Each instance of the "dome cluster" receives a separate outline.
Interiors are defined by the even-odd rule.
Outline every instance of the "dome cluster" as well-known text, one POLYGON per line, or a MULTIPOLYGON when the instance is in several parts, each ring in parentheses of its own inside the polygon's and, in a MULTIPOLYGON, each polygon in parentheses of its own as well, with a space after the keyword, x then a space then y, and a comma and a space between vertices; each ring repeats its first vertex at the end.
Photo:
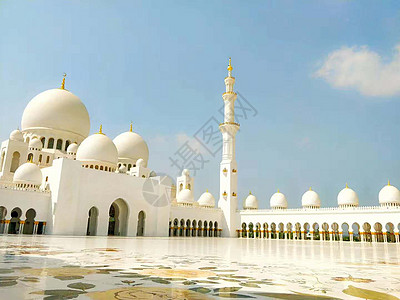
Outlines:
MULTIPOLYGON (((57 150, 63 153, 58 153, 55 157, 65 157, 65 152, 68 157, 81 161, 84 167, 112 172, 124 166, 127 172, 139 162, 142 167, 147 167, 149 152, 147 144, 141 136, 132 130, 132 123, 129 131, 122 133, 112 140, 101 132, 89 136, 90 128, 90 120, 88 112, 81 99, 69 91, 65 89, 65 77, 60 88, 52 89, 43 92, 34 97, 28 104, 23 113, 21 124, 22 130, 14 130, 10 135, 10 140, 28 143, 34 163, 44 164, 41 154, 34 151, 40 151, 45 148, 57 150)), ((46 159, 47 166, 50 159, 46 159)))
MULTIPOLYGON (((381 189, 378 196, 380 206, 400 206, 400 191, 389 183, 381 189)), ((339 192, 337 198, 338 206, 342 208, 355 207, 359 207, 359 199, 357 193, 346 184, 346 187, 339 192)), ((321 207, 321 201, 318 194, 310 188, 309 190, 304 193, 301 200, 303 208, 312 209, 317 209, 321 207)), ((270 207, 273 209, 288 209, 288 203, 285 195, 278 191, 278 192, 272 195, 270 199, 270 207)), ((258 209, 258 202, 256 197, 250 193, 243 203, 243 209, 258 209)))
POLYGON ((132 125, 130 131, 121 134, 112 140, 102 132, 102 127, 100 126, 99 132, 86 138, 77 149, 76 155, 76 159, 82 162, 83 167, 91 168, 113 172, 117 170, 120 173, 125 173, 133 167, 146 167, 149 154, 148 148, 146 143, 141 136, 136 133, 132 132, 132 125))

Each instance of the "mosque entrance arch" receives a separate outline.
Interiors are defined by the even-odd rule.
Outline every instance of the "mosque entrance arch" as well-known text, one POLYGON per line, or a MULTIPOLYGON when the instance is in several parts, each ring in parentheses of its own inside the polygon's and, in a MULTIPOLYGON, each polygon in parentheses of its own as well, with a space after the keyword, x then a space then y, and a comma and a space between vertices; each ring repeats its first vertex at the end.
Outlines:
POLYGON ((11 217, 8 230, 8 234, 15 234, 19 233, 20 227, 20 217, 22 216, 22 212, 20 208, 16 207, 11 212, 11 217))
POLYGON ((128 207, 126 203, 123 199, 116 199, 111 205, 109 210, 109 214, 108 235, 111 236, 126 236, 127 232, 128 216, 128 207))
POLYGON ((32 208, 28 210, 25 215, 26 215, 26 219, 23 228, 23 234, 33 234, 34 228, 34 224, 35 220, 34 219, 36 216, 36 211, 32 208))
POLYGON ((87 230, 86 235, 89 236, 95 236, 97 232, 97 226, 98 214, 98 210, 97 208, 93 206, 89 211, 88 213, 87 230))
POLYGON ((145 222, 145 215, 144 211, 140 211, 138 215, 138 219, 137 232, 137 236, 144 236, 145 222))

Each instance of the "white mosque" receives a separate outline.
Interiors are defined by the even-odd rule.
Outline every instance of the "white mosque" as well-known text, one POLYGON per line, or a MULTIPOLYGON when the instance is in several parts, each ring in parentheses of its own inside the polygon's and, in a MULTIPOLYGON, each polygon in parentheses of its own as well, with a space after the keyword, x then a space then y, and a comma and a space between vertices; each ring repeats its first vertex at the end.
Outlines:
POLYGON ((338 207, 321 208, 321 201, 317 193, 310 188, 301 198, 302 207, 289 209, 285 195, 278 190, 270 199, 270 209, 259 209, 257 197, 250 193, 244 201, 244 209, 238 209, 237 184, 239 170, 235 157, 235 137, 240 125, 235 123, 234 104, 237 96, 234 90, 235 79, 232 75, 232 67, 229 59, 228 75, 225 79, 226 90, 222 96, 225 105, 224 120, 219 127, 223 137, 222 158, 220 165, 220 191, 216 198, 207 190, 196 202, 193 195, 194 181, 186 168, 175 183, 166 183, 166 177, 159 176, 149 168, 149 149, 144 139, 131 128, 112 139, 103 133, 101 126, 98 133, 89 136, 90 118, 84 102, 65 88, 65 75, 60 88, 47 90, 34 97, 28 104, 23 113, 20 130, 14 130, 6 141, 1 143, 0 178, 0 234, 39 234, 108 236, 140 236, 229 237, 275 239, 349 241, 399 243, 400 217, 400 191, 389 183, 378 194, 379 205, 371 207, 359 206, 359 200, 356 192, 347 186, 337 195, 338 207))

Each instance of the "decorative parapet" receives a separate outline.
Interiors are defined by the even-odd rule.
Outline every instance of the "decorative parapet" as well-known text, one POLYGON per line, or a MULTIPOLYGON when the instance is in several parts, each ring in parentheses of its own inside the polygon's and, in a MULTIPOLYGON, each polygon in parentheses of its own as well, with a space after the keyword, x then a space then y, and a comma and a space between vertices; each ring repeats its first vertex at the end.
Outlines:
POLYGON ((22 191, 34 192, 41 193, 49 194, 52 192, 49 190, 45 190, 35 187, 24 187, 20 185, 22 184, 10 183, 0 183, 0 189, 5 189, 9 190, 22 191))
MULTIPOLYGON (((263 209, 251 210, 251 212, 268 213, 280 213, 285 212, 289 213, 302 212, 308 211, 309 212, 322 212, 339 211, 343 212, 347 211, 351 212, 352 211, 400 211, 400 206, 359 206, 357 207, 335 207, 313 208, 302 208, 280 209, 263 209)), ((248 212, 248 210, 236 210, 239 212, 248 212)))

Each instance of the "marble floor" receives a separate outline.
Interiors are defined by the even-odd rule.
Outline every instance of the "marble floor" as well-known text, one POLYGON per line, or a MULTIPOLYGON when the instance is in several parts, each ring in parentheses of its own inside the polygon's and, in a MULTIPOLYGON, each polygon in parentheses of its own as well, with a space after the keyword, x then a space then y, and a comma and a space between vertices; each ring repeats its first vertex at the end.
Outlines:
POLYGON ((276 299, 400 299, 400 245, 338 242, 274 240, 207 238, 131 238, 39 236, 0 236, 0 299, 212 299, 235 298, 276 299))

